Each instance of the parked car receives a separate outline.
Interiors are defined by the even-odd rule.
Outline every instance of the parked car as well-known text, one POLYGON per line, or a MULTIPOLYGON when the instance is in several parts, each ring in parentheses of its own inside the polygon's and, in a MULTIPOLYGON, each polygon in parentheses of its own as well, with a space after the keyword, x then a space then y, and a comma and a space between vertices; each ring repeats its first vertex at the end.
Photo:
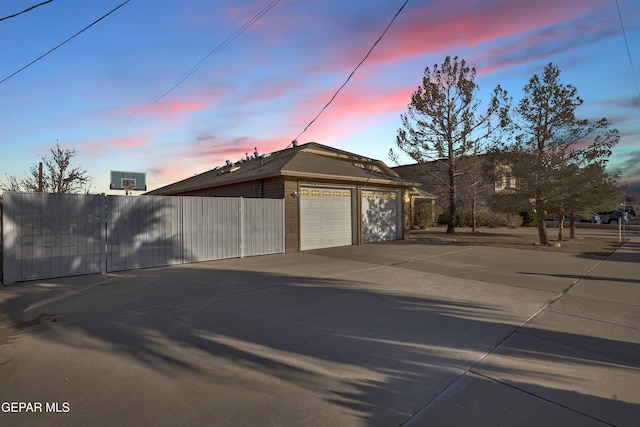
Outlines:
MULTIPOLYGON (((600 216, 596 213, 590 212, 592 218, 586 217, 579 215, 575 215, 575 222, 582 222, 601 223, 600 216)), ((558 222, 559 220, 559 215, 555 215, 555 216, 548 218, 547 221, 551 221, 558 222)), ((570 220, 570 216, 565 214, 564 220, 565 224, 569 224, 570 220)))
POLYGON ((620 210, 612 210, 614 211, 602 212, 598 213, 601 219, 602 223, 612 224, 613 223, 622 220, 627 223, 628 219, 628 213, 620 210))
POLYGON ((590 220, 587 221, 593 223, 601 224, 602 222, 601 218, 599 214, 594 212, 590 212, 591 216, 592 215, 590 220))
MULTIPOLYGON (((546 220, 551 221, 558 222, 559 220, 559 215, 556 215, 546 220)), ((575 215, 575 222, 582 222, 583 220, 582 216, 580 215, 575 215)), ((570 217, 569 215, 565 215, 564 217, 564 221, 565 223, 569 223, 570 221, 570 217)))

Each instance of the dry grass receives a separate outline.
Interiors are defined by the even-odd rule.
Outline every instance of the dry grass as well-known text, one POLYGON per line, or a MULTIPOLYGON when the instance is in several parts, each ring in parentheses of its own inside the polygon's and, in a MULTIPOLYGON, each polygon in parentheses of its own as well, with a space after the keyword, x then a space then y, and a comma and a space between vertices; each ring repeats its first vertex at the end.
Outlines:
POLYGON ((558 229, 550 228, 546 231, 551 242, 550 246, 540 246, 537 228, 520 228, 516 229, 500 228, 488 228, 473 232, 467 228, 457 228, 454 234, 446 234, 445 229, 438 227, 427 230, 413 230, 411 234, 412 238, 419 238, 438 239, 458 244, 468 244, 497 247, 567 253, 606 257, 619 248, 618 237, 614 230, 597 231, 580 229, 576 230, 576 239, 569 239, 569 230, 564 230, 564 237, 560 243, 557 238, 558 229))

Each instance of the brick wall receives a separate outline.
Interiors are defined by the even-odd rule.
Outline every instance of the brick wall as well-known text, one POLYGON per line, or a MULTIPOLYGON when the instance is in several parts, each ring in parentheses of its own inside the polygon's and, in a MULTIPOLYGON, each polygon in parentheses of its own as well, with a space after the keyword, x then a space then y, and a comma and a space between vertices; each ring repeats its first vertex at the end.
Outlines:
POLYGON ((299 223, 299 198, 292 195, 298 191, 298 180, 292 179, 284 180, 285 212, 285 252, 297 252, 300 250, 299 223))
POLYGON ((284 197, 283 184, 283 179, 278 177, 270 178, 239 183, 204 189, 185 192, 175 195, 189 196, 212 197, 234 197, 257 198, 264 198, 281 199, 284 197))
POLYGON ((261 180, 262 189, 261 187, 262 193, 261 197, 264 198, 280 199, 284 198, 286 193, 284 179, 280 177, 274 177, 261 180))

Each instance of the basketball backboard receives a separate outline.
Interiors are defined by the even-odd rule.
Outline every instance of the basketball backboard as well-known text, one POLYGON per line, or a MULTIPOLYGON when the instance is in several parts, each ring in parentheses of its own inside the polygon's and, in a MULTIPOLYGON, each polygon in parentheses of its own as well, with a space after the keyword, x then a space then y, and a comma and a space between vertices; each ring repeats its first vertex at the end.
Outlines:
POLYGON ((115 190, 124 190, 128 192, 133 190, 142 191, 146 191, 146 178, 145 173, 138 172, 116 171, 111 171, 110 189, 115 190))

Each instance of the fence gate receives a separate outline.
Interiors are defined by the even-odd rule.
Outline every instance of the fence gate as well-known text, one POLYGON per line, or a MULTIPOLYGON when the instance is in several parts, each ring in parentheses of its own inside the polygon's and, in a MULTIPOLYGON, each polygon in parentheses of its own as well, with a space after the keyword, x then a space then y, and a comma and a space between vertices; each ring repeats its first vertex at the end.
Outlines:
POLYGON ((261 199, 182 197, 89 195, 5 192, 3 196, 2 226, 3 248, 3 284, 9 284, 20 281, 142 268, 237 257, 279 253, 284 253, 284 200, 261 199))
POLYGON ((105 210, 102 195, 84 195, 4 192, 3 197, 3 283, 8 284, 18 281, 104 272, 105 249, 104 243, 104 220, 105 210))
POLYGON ((106 271, 115 271, 162 266, 182 263, 182 241, 181 228, 182 216, 181 197, 152 197, 106 196, 107 260, 106 271))

